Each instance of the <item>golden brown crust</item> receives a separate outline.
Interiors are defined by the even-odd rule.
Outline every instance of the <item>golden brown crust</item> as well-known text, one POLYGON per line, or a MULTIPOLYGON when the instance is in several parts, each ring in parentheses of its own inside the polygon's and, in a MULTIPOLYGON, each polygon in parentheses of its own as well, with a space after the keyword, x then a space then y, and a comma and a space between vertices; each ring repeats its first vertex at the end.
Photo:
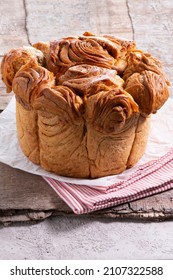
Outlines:
POLYGON ((16 122, 18 137, 20 145, 21 148, 23 152, 32 162, 36 164, 40 164, 40 156, 39 143, 37 125, 37 112, 31 109, 25 108, 22 104, 17 101, 16 102, 16 122))
POLYGON ((86 141, 84 131, 85 122, 80 111, 83 103, 81 98, 75 95, 73 91, 63 86, 58 86, 51 89, 47 88, 43 89, 34 104, 34 109, 37 109, 38 115, 38 121, 40 145, 40 160, 41 166, 47 170, 66 176, 79 177, 89 177, 89 165, 87 156, 86 141))
POLYGON ((2 78, 7 88, 7 92, 11 92, 12 88, 12 82, 16 73, 20 70, 21 67, 27 63, 32 59, 36 61, 40 64, 42 65, 44 62, 44 58, 42 52, 32 47, 22 47, 24 48, 13 49, 8 53, 5 54, 2 61, 1 66, 1 68, 2 78))
POLYGON ((76 93, 82 96, 96 94, 98 91, 109 90, 112 88, 123 88, 124 83, 123 79, 120 78, 115 70, 103 68, 101 67, 88 65, 86 64, 81 64, 83 65, 79 65, 71 67, 59 78, 58 83, 69 87, 76 91, 76 93))
POLYGON ((141 157, 145 152, 147 142, 150 129, 150 124, 151 116, 145 117, 140 115, 139 117, 136 125, 135 136, 127 162, 126 166, 127 168, 131 168, 133 166, 138 162, 141 157))
POLYGON ((86 102, 87 135, 87 143, 88 157, 90 165, 90 176, 93 178, 120 173, 127 168, 127 161, 135 139, 135 131, 139 116, 138 106, 130 95, 121 89, 116 89, 98 93, 89 97, 86 102))
POLYGON ((43 53, 44 57, 46 57, 49 51, 50 45, 50 43, 40 42, 38 42, 34 44, 31 46, 39 50, 43 53))
POLYGON ((164 80, 162 76, 154 72, 145 70, 140 73, 135 73, 133 74, 127 79, 125 87, 126 91, 129 92, 139 106, 142 113, 146 115, 150 115, 152 113, 156 113, 159 108, 163 105, 168 98, 169 94, 168 88, 165 80, 164 80))
MULTIPOLYGON (((88 125, 87 142, 88 151, 88 155, 90 166, 90 177, 95 178, 104 176, 117 174, 123 171, 127 168, 127 163, 130 152, 132 148, 135 137, 135 130, 138 118, 136 114, 136 118, 133 121, 133 126, 130 126, 128 129, 116 134, 108 136, 97 130, 89 123, 88 125)), ((141 156, 140 150, 136 152, 141 156)), ((144 143, 144 147, 146 147, 146 143, 144 143)))
POLYGON ((161 76, 164 81, 168 84, 166 85, 170 85, 169 81, 166 78, 164 71, 163 71, 161 62, 150 54, 146 53, 144 53, 140 50, 134 50, 129 53, 127 61, 127 66, 123 74, 123 79, 126 81, 129 77, 135 73, 140 73, 146 70, 149 71, 153 72, 161 76))
POLYGON ((169 93, 168 89, 169 83, 163 71, 160 61, 152 56, 136 49, 135 43, 108 35, 98 36, 86 31, 82 36, 69 37, 48 43, 39 42, 28 48, 14 49, 4 56, 1 67, 2 76, 8 91, 13 90, 16 96, 16 117, 19 142, 24 154, 33 162, 39 164, 45 169, 56 173, 60 175, 83 178, 95 178, 119 173, 135 164, 145 152, 149 130, 150 114, 156 112, 167 100, 169 93))
POLYGON ((89 97, 86 102, 86 116, 87 122, 93 126, 95 130, 99 131, 103 134, 114 136, 112 135, 116 134, 121 133, 129 128, 129 127, 134 125, 133 122, 135 118, 139 115, 138 105, 134 101, 133 99, 128 93, 121 89, 113 89, 113 90, 101 92, 98 93, 89 97))
POLYGON ((135 48, 135 44, 130 41, 120 40, 114 37, 98 36, 94 35, 90 33, 84 33, 83 36, 70 37, 64 38, 60 40, 51 42, 49 51, 46 57, 47 68, 55 74, 57 78, 66 71, 69 67, 81 64, 86 64, 117 70, 120 74, 124 71, 127 65, 127 55, 129 51, 135 48))
POLYGON ((55 82, 54 77, 54 75, 45 68, 39 65, 36 61, 31 59, 30 61, 20 68, 20 69, 16 74, 13 80, 12 84, 13 90, 16 96, 20 97, 21 99, 30 105, 32 105, 32 104, 34 100, 37 96, 42 87, 46 85, 52 86, 55 82))

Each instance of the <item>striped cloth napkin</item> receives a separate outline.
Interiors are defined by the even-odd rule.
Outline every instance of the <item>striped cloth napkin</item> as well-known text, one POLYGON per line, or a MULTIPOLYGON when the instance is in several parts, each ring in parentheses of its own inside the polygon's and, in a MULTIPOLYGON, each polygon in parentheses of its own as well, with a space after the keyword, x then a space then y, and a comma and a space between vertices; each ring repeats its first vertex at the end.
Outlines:
POLYGON ((139 167, 127 180, 108 186, 90 186, 74 184, 63 182, 47 177, 43 177, 48 183, 63 200, 67 203, 74 213, 79 214, 87 213, 109 207, 128 202, 162 192, 173 188, 173 148, 171 148, 167 154, 156 160, 151 161, 145 164, 139 166, 139 167))

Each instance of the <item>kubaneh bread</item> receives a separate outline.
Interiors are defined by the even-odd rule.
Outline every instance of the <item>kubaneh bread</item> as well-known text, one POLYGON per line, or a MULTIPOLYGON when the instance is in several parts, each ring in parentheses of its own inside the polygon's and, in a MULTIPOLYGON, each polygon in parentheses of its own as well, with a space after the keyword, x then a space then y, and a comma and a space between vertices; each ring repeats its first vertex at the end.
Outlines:
POLYGON ((64 176, 84 178, 95 178, 119 173, 135 165, 145 152, 150 124, 150 115, 156 112, 165 102, 169 95, 168 88, 169 82, 166 78, 159 60, 149 54, 137 49, 133 41, 124 40, 108 35, 98 36, 87 32, 80 36, 69 37, 47 43, 38 42, 31 47, 25 47, 13 49, 4 55, 1 66, 2 77, 7 88, 7 92, 14 91, 16 98, 16 120, 19 143, 23 152, 33 163, 41 165, 44 169, 64 176))

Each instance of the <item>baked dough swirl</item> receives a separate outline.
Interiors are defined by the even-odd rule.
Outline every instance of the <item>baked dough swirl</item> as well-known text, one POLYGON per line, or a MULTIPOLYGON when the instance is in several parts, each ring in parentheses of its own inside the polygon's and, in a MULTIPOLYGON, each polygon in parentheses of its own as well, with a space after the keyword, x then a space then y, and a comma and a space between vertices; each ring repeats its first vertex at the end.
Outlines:
POLYGON ((44 57, 42 52, 32 47, 22 47, 24 48, 13 49, 8 53, 4 55, 1 66, 2 79, 6 85, 7 91, 8 93, 11 92, 12 88, 12 82, 14 78, 15 75, 20 68, 27 63, 32 59, 36 60, 38 64, 43 64, 44 62, 44 57))
POLYGON ((37 42, 31 47, 14 49, 4 55, 1 66, 2 78, 7 88, 7 92, 13 90, 16 97, 16 120, 19 143, 25 155, 33 162, 40 165, 45 169, 64 176, 83 178, 95 178, 119 173, 137 163, 145 151, 149 131, 150 115, 157 112, 165 102, 169 95, 168 88, 169 84, 159 60, 152 56, 137 49, 135 42, 121 39, 108 35, 95 35, 86 31, 82 36, 72 36, 48 43, 37 42))

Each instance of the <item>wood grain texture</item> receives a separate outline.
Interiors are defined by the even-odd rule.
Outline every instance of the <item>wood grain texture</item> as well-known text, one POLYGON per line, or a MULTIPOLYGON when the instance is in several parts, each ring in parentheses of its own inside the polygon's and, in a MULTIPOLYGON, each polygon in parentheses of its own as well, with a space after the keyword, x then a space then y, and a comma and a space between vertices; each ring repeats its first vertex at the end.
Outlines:
POLYGON ((12 48, 19 47, 28 44, 28 40, 26 31, 25 22, 25 13, 24 4, 23 0, 10 0, 8 1, 1 1, 0 8, 0 16, 1 14, 0 25, 1 29, 0 36, 0 54, 1 56, 12 48))
MULTIPOLYGON (((11 49, 14 48, 20 47, 24 45, 28 45, 29 43, 27 34, 26 29, 26 16, 24 6, 24 1, 22 0, 11 0, 7 1, 1 1, 0 8, 0 16, 1 14, 0 23, 0 63, 3 55, 11 49)), ((6 89, 1 79, 1 74, 0 76, 0 111, 5 109, 7 105, 10 101, 13 94, 6 94, 6 89)))
MULTIPOLYGON (((164 63, 165 70, 172 82, 173 62, 173 43, 171 39, 173 34, 173 21, 172 17, 173 9, 173 2, 170 0, 163 1, 155 0, 126 0, 119 1, 117 0, 88 0, 84 1, 78 0, 53 0, 49 1, 43 0, 10 0, 8 3, 2 2, 0 7, 1 15, 0 25, 1 29, 0 38, 0 55, 12 48, 40 41, 48 41, 70 35, 80 34, 87 30, 96 33, 107 33, 130 39, 134 38, 139 48, 151 53, 161 59, 164 63)), ((42 178, 10 167, 0 163, 0 222, 4 224, 12 222, 23 221, 38 221, 54 215, 74 215, 71 210, 53 191, 42 178)), ((118 219, 163 220, 173 218, 173 190, 160 194, 136 201, 89 214, 88 217, 110 217, 118 219)), ((4 109, 13 95, 6 95, 4 85, 0 81, 0 110, 4 109)))
MULTIPOLYGON (((128 3, 129 11, 133 27, 134 34, 134 38, 136 42, 138 47, 143 50, 150 53, 160 59, 162 62, 166 73, 172 84, 173 81, 173 75, 172 77, 173 69, 173 40, 171 39, 173 35, 173 1, 167 0, 163 1, 159 0, 149 0, 143 1, 133 0, 129 0, 128 3)), ((171 97, 173 97, 173 87, 170 88, 171 97)))
POLYGON ((65 0, 53 0, 49 1, 43 0, 32 0, 26 1, 27 19, 27 25, 28 35, 32 43, 42 40, 47 41, 71 35, 76 35, 81 34, 86 31, 89 31, 100 34, 102 33, 117 34, 117 36, 122 36, 131 39, 132 37, 131 21, 127 15, 127 6, 125 0, 120 1, 108 0, 84 0, 86 1, 76 0, 69 1, 65 0))
MULTIPOLYGON (((20 170, 14 169, 4 164, 0 163, 1 176, 0 177, 0 223, 6 224, 10 222, 25 221, 37 221, 42 220, 50 216, 63 215, 75 215, 72 211, 61 198, 57 196, 54 192, 40 176, 34 175, 20 170)), ((173 190, 166 192, 143 199, 117 206, 87 214, 87 216, 94 217, 106 217, 120 219, 126 219, 159 220, 159 221, 173 218, 173 190)))

